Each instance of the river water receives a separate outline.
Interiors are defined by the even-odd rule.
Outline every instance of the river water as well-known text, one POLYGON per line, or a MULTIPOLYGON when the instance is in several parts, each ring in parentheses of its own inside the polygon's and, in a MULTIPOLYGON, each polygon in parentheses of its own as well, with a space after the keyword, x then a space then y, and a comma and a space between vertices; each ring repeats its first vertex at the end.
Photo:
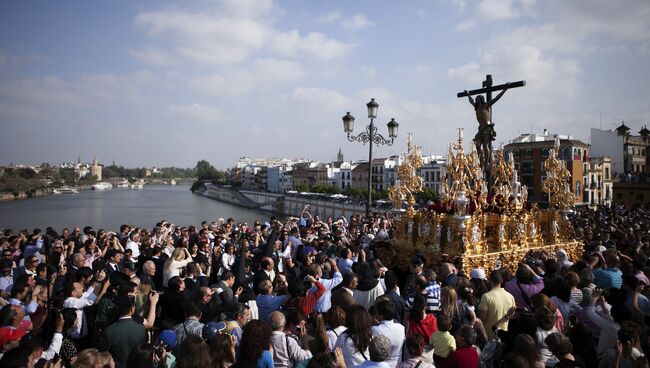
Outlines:
POLYGON ((200 225, 201 221, 212 221, 218 219, 231 217, 238 221, 252 222, 257 219, 265 220, 271 217, 269 213, 247 209, 220 202, 190 193, 189 186, 145 185, 143 190, 113 189, 102 191, 85 190, 77 194, 62 194, 8 202, 0 202, 0 229, 12 228, 14 232, 26 228, 30 230, 38 226, 43 230, 50 225, 58 232, 65 227, 83 226, 90 225, 97 229, 103 228, 107 230, 118 231, 121 224, 129 224, 141 227, 152 228, 155 224, 163 219, 178 225, 200 225))

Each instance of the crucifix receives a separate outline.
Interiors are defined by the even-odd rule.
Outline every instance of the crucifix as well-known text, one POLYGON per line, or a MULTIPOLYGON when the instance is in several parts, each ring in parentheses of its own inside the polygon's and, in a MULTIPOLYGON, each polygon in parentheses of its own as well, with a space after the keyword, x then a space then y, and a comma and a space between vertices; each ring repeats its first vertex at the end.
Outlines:
POLYGON ((467 96, 470 103, 474 108, 476 113, 476 117, 479 124, 479 128, 477 133, 474 138, 474 143, 478 153, 482 170, 485 176, 486 181, 491 182, 491 178, 492 144, 496 137, 496 133, 494 129, 494 124, 492 118, 492 105, 497 102, 509 88, 525 87, 525 81, 511 82, 495 86, 493 86, 492 75, 486 75, 486 79, 482 83, 483 88, 469 91, 466 90, 457 94, 458 98, 467 96), (492 96, 492 92, 501 91, 493 100, 492 96), (475 100, 471 96, 478 95, 475 100), (486 93, 486 99, 481 95, 486 93))

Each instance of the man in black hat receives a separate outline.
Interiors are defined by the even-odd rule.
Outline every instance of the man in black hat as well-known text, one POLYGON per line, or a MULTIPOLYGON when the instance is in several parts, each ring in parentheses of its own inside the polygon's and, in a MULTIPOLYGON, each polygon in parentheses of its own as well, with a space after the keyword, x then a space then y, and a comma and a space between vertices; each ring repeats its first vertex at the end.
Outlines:
POLYGON ((413 279, 418 276, 422 275, 423 271, 424 261, 423 257, 419 255, 414 255, 410 263, 410 272, 406 278, 405 282, 403 286, 400 291, 403 298, 407 298, 414 291, 412 287, 413 279))
POLYGON ((140 284, 140 280, 139 279, 136 275, 136 263, 130 260, 123 262, 123 272, 129 277, 130 281, 135 283, 139 285, 140 284))

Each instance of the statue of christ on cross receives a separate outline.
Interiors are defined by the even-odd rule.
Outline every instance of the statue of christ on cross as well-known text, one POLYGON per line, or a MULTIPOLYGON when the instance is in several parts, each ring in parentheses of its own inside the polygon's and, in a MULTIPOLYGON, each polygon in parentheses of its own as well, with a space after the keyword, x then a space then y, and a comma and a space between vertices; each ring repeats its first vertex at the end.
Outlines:
POLYGON ((509 88, 524 87, 526 81, 512 82, 496 86, 492 86, 492 76, 487 74, 486 80, 482 82, 483 88, 475 90, 458 93, 457 97, 463 97, 467 96, 470 103, 474 108, 479 126, 478 131, 474 138, 474 142, 479 156, 481 167, 486 176, 486 180, 490 181, 490 175, 492 151, 492 143, 496 137, 496 133, 494 129, 494 123, 492 119, 492 107, 504 94, 509 88), (492 92, 501 91, 493 100, 492 96, 492 92), (486 99, 483 98, 482 93, 486 93, 486 99), (478 95, 475 100, 470 96, 478 95))

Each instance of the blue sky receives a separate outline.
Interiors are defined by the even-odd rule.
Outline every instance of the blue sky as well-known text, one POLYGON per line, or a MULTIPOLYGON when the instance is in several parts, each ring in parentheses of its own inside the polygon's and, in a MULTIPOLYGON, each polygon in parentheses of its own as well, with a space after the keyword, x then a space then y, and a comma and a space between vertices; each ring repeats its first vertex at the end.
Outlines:
POLYGON ((507 142, 520 133, 548 131, 571 135, 588 143, 590 127, 610 128, 624 120, 635 132, 650 121, 650 69, 650 3, 646 0, 609 1, 509 0, 346 1, 190 0, 173 2, 93 1, 0 1, 0 164, 52 162, 98 157, 100 162, 136 166, 193 166, 203 158, 220 168, 230 167, 240 156, 302 158, 331 161, 341 146, 346 159, 364 159, 368 147, 346 141, 340 120, 347 110, 356 116, 356 132, 366 126, 365 105, 373 96, 380 104, 378 122, 381 133, 386 134, 385 124, 393 117, 400 123, 400 134, 394 146, 379 148, 377 154, 385 156, 405 150, 406 132, 414 131, 414 140, 426 153, 443 154, 457 127, 465 128, 467 138, 473 136, 477 124, 467 101, 455 98, 458 91, 478 88, 486 73, 492 74, 496 84, 525 79, 528 86, 509 91, 493 108, 498 142, 507 142))

